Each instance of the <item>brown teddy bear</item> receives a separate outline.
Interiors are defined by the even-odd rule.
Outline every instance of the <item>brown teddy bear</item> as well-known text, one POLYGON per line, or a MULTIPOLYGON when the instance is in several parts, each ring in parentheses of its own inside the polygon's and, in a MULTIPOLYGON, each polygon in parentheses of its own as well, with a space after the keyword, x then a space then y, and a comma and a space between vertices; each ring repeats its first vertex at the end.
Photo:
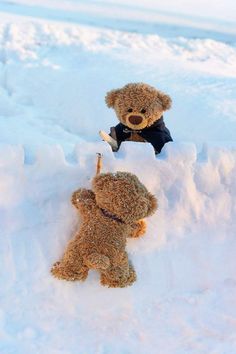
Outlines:
POLYGON ((69 243, 61 261, 55 263, 51 270, 52 274, 57 278, 74 281, 77 280, 85 280, 88 274, 89 269, 96 269, 100 271, 101 277, 101 284, 110 287, 125 287, 132 284, 136 279, 136 274, 125 250, 126 242, 126 237, 137 237, 141 235, 145 232, 145 222, 141 219, 154 213, 157 207, 157 202, 155 197, 151 194, 148 191, 135 175, 125 172, 118 172, 116 173, 107 173, 97 175, 93 180, 93 190, 80 189, 73 193, 72 198, 73 205, 79 210, 82 217, 82 223, 79 231, 69 243))
POLYGON ((107 93, 106 98, 106 103, 109 108, 113 107, 120 122, 117 126, 110 128, 110 135, 100 130, 100 134, 103 140, 107 141, 112 147, 113 151, 117 151, 123 141, 131 141, 148 142, 152 144, 156 153, 160 152, 165 143, 172 141, 172 138, 168 129, 167 129, 163 120, 163 112, 171 108, 171 99, 169 96, 153 87, 143 83, 129 83, 122 88, 113 90, 107 93))

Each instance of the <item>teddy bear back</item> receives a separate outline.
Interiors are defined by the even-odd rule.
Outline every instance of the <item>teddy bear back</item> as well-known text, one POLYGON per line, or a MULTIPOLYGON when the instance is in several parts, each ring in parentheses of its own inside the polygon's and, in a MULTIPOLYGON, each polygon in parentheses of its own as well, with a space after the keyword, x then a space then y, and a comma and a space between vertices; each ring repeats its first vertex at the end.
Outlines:
POLYGON ((79 233, 78 242, 80 245, 80 251, 82 255, 86 255, 95 252, 102 253, 106 255, 115 255, 116 252, 124 251, 126 243, 127 225, 120 220, 114 220, 112 215, 105 215, 102 210, 96 210, 94 214, 86 220, 81 223, 79 233))

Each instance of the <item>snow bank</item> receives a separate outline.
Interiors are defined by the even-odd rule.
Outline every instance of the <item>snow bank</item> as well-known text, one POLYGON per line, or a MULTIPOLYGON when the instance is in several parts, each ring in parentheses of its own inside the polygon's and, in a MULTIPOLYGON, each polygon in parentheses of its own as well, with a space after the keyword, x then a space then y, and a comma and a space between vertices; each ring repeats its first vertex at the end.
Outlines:
POLYGON ((193 39, 179 38, 165 39, 159 36, 89 28, 90 27, 39 22, 10 23, 4 22, 0 27, 0 121, 1 141, 8 144, 23 144, 26 149, 27 159, 42 144, 61 144, 66 154, 71 154, 74 144, 84 141, 99 141, 98 132, 101 129, 108 131, 110 126, 118 123, 114 113, 106 107, 104 100, 105 95, 108 90, 119 87, 129 82, 147 82, 169 93, 173 99, 173 109, 165 114, 165 121, 176 141, 192 141, 200 150, 203 143, 210 141, 233 142, 236 136, 235 113, 235 94, 236 54, 235 46, 210 39, 193 39))
POLYGON ((24 152, 21 147, 5 146, 0 150, 0 209, 1 237, 0 283, 2 296, 0 318, 1 352, 18 354, 27 352, 64 354, 76 352, 83 353, 117 353, 124 352, 151 353, 154 347, 164 353, 207 353, 227 348, 229 353, 236 349, 235 334, 235 304, 236 284, 234 280, 236 243, 235 234, 236 209, 235 205, 236 191, 235 177, 236 169, 236 149, 211 148, 207 147, 198 155, 194 144, 168 143, 161 154, 155 159, 151 145, 139 143, 125 143, 117 154, 112 154, 109 147, 103 142, 77 145, 69 162, 60 146, 40 148, 31 164, 24 162, 24 152), (148 232, 142 239, 128 241, 128 249, 138 274, 138 282, 128 289, 107 289, 100 286, 97 272, 91 272, 85 283, 69 283, 53 279, 49 272, 51 264, 60 257, 78 222, 77 214, 70 204, 70 196, 73 190, 80 186, 88 187, 95 170, 96 154, 99 150, 104 156, 103 171, 128 170, 136 174, 159 199, 159 211, 148 220, 148 232), (165 328, 172 328, 172 340, 165 328))

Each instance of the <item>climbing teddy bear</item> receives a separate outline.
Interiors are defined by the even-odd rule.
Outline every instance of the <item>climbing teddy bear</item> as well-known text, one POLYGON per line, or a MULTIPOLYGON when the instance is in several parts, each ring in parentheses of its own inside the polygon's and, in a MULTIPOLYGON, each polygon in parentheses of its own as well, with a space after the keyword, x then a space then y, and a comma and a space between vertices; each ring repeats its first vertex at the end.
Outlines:
POLYGON ((136 273, 129 259, 125 249, 127 237, 137 237, 141 235, 145 232, 145 223, 142 219, 154 213, 157 207, 157 203, 156 199, 139 180, 135 175, 125 172, 117 172, 115 173, 105 173, 97 175, 92 181, 93 190, 80 189, 73 193, 72 198, 72 203, 79 211, 82 218, 80 230, 69 243, 63 256, 59 262, 55 263, 51 270, 52 274, 57 278, 74 281, 77 280, 85 280, 88 274, 89 269, 97 269, 100 273, 101 284, 110 287, 125 287, 132 284, 136 279, 136 273))
POLYGON ((120 123, 114 127, 111 127, 109 135, 103 131, 100 131, 100 136, 111 145, 113 151, 117 151, 123 141, 132 141, 147 142, 151 143, 156 153, 159 153, 166 142, 173 141, 169 131, 165 125, 163 118, 164 111, 170 109, 172 101, 168 95, 145 83, 129 83, 122 88, 113 90, 107 93, 106 98, 106 103, 109 108, 114 108, 117 116, 120 123))

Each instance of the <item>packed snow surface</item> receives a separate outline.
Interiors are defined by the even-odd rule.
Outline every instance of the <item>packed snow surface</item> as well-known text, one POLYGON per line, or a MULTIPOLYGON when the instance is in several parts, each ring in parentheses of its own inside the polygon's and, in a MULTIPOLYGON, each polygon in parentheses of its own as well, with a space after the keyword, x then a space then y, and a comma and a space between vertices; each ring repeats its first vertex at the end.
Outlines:
POLYGON ((233 0, 211 2, 202 12, 203 0, 197 2, 182 0, 178 2, 138 1, 48 1, 17 0, 0 2, 0 235, 0 354, 151 354, 236 354, 236 179, 236 78, 235 13, 233 0), (68 241, 79 226, 80 220, 70 201, 71 193, 78 187, 90 187, 94 175, 97 151, 103 153, 103 172, 125 171, 134 172, 158 199, 159 209, 148 221, 148 232, 142 239, 129 240, 127 247, 138 276, 137 282, 131 287, 123 289, 110 289, 100 286, 97 272, 91 272, 84 284, 59 281, 50 275, 50 266, 60 258, 68 241), (113 154, 107 144, 99 140, 98 131, 102 129, 106 131, 117 122, 114 112, 105 106, 104 97, 108 90, 120 87, 128 82, 146 82, 170 94, 173 100, 173 108, 165 114, 165 121, 175 141, 166 145, 160 155, 155 157, 151 145, 141 143, 123 143, 118 153, 113 154))

